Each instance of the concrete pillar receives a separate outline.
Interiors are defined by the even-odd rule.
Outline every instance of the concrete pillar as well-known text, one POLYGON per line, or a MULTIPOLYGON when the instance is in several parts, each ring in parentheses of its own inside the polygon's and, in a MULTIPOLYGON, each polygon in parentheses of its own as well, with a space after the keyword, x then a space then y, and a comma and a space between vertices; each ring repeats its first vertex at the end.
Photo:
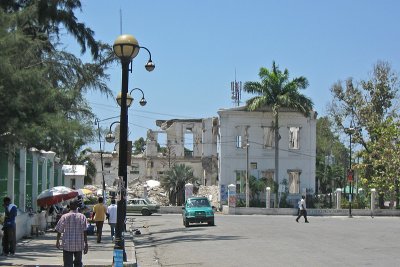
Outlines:
POLYGON ((193 184, 189 183, 187 184, 185 184, 185 202, 188 198, 192 197, 193 193, 193 184))
POLYGON ((337 188, 336 191, 336 209, 340 209, 341 207, 341 188, 337 188))
POLYGON ((32 148, 30 150, 32 154, 32 199, 32 205, 33 211, 37 211, 38 209, 37 202, 36 200, 39 193, 40 195, 40 192, 38 192, 38 171, 39 157, 39 153, 37 153, 37 148, 36 150, 32 148))
POLYGON ((271 189, 270 187, 266 187, 266 208, 270 208, 271 193, 271 189))
POLYGON ((373 212, 375 208, 375 203, 376 193, 376 189, 374 188, 372 189, 371 190, 371 212, 373 212))
POLYGON ((14 186, 15 172, 14 163, 15 165, 14 153, 15 153, 14 149, 10 149, 10 153, 8 153, 8 160, 7 165, 8 163, 7 186, 7 197, 8 195, 11 199, 12 204, 13 203, 15 202, 14 195, 14 186))
POLYGON ((228 184, 228 207, 231 208, 235 208, 236 206, 236 186, 234 184, 230 184, 229 186, 228 184))
POLYGON ((26 167, 26 149, 22 147, 19 151, 20 158, 19 165, 20 172, 20 176, 19 193, 20 191, 19 198, 19 207, 22 211, 26 211, 26 198, 27 194, 26 189, 26 176, 27 172, 26 167))
POLYGON ((147 198, 148 196, 148 189, 147 185, 144 185, 143 188, 143 198, 147 198))

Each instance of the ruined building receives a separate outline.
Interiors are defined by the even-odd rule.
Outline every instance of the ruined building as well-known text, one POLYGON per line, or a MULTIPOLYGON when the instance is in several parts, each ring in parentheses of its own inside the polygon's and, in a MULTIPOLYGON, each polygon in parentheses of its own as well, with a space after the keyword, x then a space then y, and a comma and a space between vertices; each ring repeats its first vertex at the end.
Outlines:
MULTIPOLYGON (((157 120, 156 125, 160 128, 157 130, 148 130, 146 140, 146 147, 143 154, 136 155, 132 155, 131 160, 128 164, 128 185, 143 183, 148 180, 160 180, 163 174, 175 164, 184 164, 191 167, 194 171, 194 175, 200 179, 202 185, 217 185, 218 181, 218 157, 217 150, 218 118, 195 119, 185 119, 157 120)), ((103 176, 107 186, 112 186, 118 174, 118 144, 116 144, 115 152, 110 153, 105 152, 102 154, 103 160, 103 174, 101 164, 100 153, 93 153, 92 157, 98 171, 95 179, 94 184, 101 187, 103 176)))

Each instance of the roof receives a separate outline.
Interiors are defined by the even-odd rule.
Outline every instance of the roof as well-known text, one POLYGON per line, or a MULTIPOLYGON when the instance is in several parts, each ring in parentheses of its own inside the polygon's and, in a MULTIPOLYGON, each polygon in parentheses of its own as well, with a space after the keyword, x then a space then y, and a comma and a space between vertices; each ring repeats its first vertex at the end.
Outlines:
POLYGON ((76 176, 85 176, 86 174, 86 166, 84 165, 63 165, 62 169, 67 177, 69 175, 76 176))

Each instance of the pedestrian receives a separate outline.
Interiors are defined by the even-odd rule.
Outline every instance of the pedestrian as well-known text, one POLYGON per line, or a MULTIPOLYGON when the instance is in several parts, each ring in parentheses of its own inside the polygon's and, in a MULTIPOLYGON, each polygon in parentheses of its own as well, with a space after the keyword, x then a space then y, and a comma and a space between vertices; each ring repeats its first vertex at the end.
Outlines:
POLYGON ((110 226, 111 230, 111 236, 114 241, 115 235, 115 228, 117 220, 117 205, 115 204, 115 200, 113 197, 111 200, 111 205, 107 207, 107 216, 108 222, 110 226))
POLYGON ((296 217, 296 222, 300 222, 298 221, 301 216, 304 216, 305 220, 305 223, 309 223, 309 221, 307 219, 307 212, 306 207, 305 196, 302 196, 302 198, 298 203, 299 206, 298 207, 300 211, 297 218, 296 217))
POLYGON ((3 198, 3 206, 5 210, 5 214, 3 226, 2 231, 3 229, 4 233, 2 239, 2 244, 3 250, 1 255, 4 256, 14 256, 16 249, 16 223, 15 219, 17 215, 17 207, 16 205, 11 203, 11 198, 7 196, 3 198))
POLYGON ((106 218, 106 215, 107 211, 106 207, 103 203, 103 197, 99 197, 98 200, 98 202, 93 208, 92 220, 94 220, 96 225, 97 235, 97 243, 101 243, 102 234, 102 230, 104 222, 106 218))
POLYGON ((87 234, 87 220, 85 216, 78 211, 78 202, 74 200, 70 202, 70 210, 67 214, 62 215, 57 224, 55 230, 57 231, 57 235, 56 246, 58 249, 63 248, 63 261, 65 267, 73 267, 71 266, 79 267, 83 267, 82 258, 82 250, 85 255, 88 251, 87 234), (60 238, 62 234, 62 244, 60 244, 60 238))

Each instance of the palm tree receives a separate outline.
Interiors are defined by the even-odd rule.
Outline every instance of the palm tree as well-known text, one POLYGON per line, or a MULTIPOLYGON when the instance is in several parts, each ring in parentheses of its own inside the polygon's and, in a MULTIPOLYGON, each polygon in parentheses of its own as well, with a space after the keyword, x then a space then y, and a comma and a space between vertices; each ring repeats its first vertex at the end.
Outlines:
POLYGON ((161 179, 161 186, 166 190, 169 195, 169 200, 171 204, 179 206, 183 204, 184 200, 184 194, 185 184, 190 183, 194 184, 194 185, 198 184, 198 178, 195 177, 192 168, 183 164, 177 164, 179 165, 174 165, 171 169, 167 171, 166 175, 161 179))
MULTIPOLYGON (((246 82, 244 85, 244 91, 250 93, 258 95, 246 101, 246 106, 249 111, 253 111, 267 107, 272 109, 274 120, 275 154, 275 181, 278 185, 279 179, 279 112, 282 107, 289 108, 302 113, 306 116, 308 116, 313 107, 313 103, 311 99, 299 93, 299 89, 305 89, 308 85, 308 80, 302 76, 289 80, 289 73, 287 69, 282 72, 275 63, 275 61, 273 61, 271 70, 261 67, 259 72, 260 82, 246 82)), ((277 195, 275 191, 275 208, 277 204, 277 195)))

